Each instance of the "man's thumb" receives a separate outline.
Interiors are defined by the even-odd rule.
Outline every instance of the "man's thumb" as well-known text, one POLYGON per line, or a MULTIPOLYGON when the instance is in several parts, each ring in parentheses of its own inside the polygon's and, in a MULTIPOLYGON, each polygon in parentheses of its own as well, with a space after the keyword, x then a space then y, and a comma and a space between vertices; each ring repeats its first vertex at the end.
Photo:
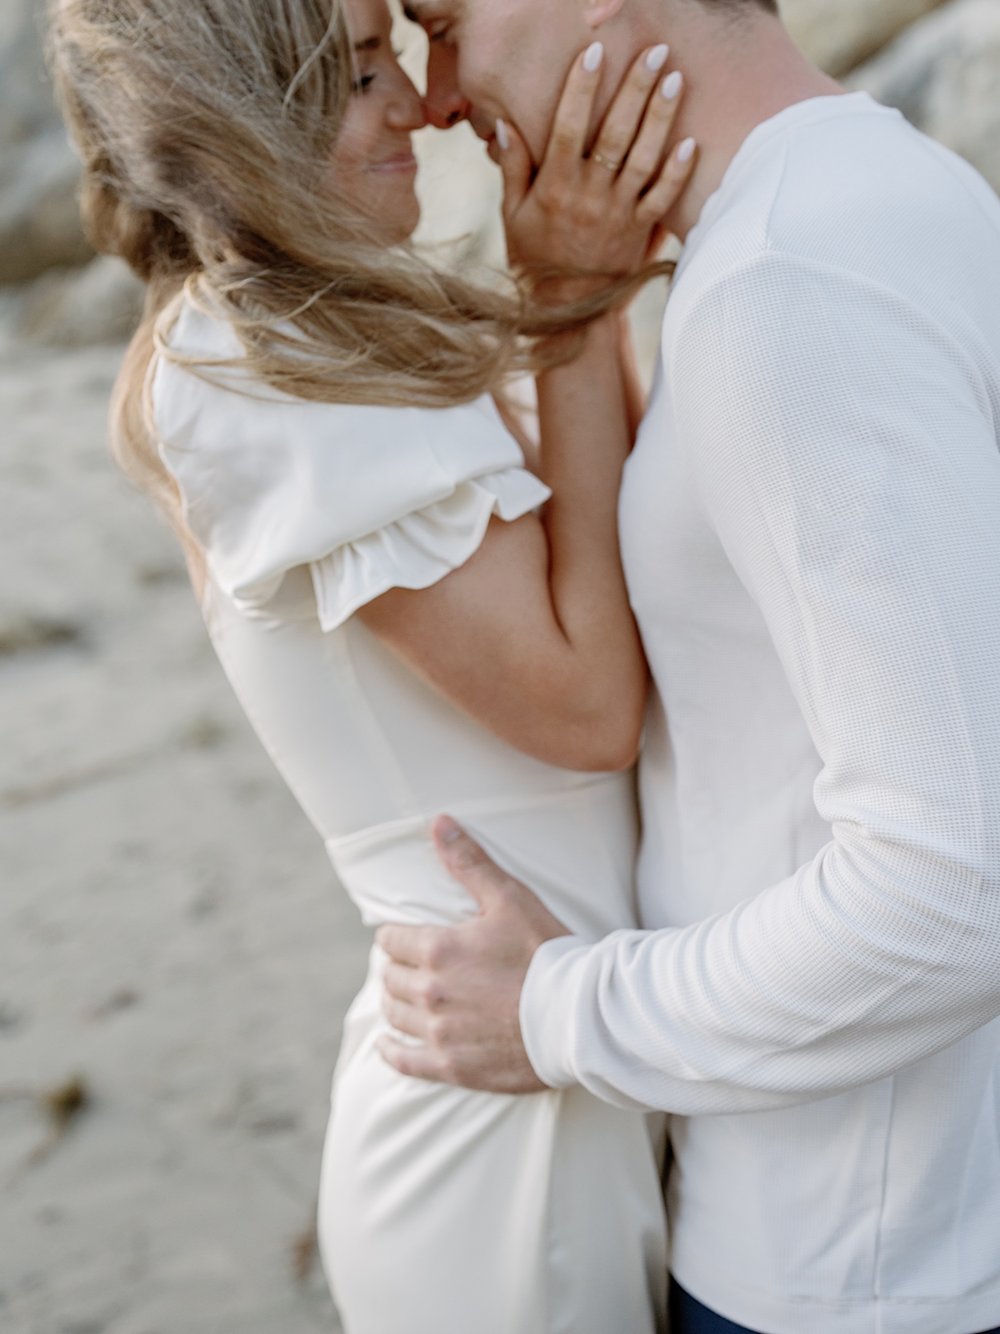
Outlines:
POLYGON ((484 850, 450 816, 442 816, 434 821, 431 830, 437 852, 448 872, 470 892, 482 908, 486 908, 494 897, 498 887, 510 879, 492 860, 484 850))

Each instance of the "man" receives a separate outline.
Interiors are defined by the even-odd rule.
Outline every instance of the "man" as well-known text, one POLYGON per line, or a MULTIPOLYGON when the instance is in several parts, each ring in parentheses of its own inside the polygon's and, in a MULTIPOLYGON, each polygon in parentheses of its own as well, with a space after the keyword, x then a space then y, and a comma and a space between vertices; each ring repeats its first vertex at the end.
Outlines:
POLYGON ((623 559, 655 686, 640 769, 644 838, 637 878, 642 931, 621 931, 598 943, 577 939, 446 819, 436 827, 443 858, 479 902, 482 914, 454 929, 382 927, 389 1021, 422 1044, 383 1041, 385 1058, 406 1074, 510 1092, 580 1083, 609 1102, 671 1111, 675 1160, 669 1190, 678 1331, 744 1329, 766 1334, 974 1334, 1000 1325, 1000 486, 1000 203, 974 170, 862 94, 844 94, 797 53, 768 0, 524 0, 411 0, 431 40, 429 107, 438 125, 468 116, 484 138, 509 119, 538 161, 566 67, 595 35, 606 47, 605 106, 629 57, 665 37, 688 86, 677 134, 697 134, 701 152, 691 185, 668 224, 686 244, 666 313, 652 401, 626 474, 621 509, 623 559))

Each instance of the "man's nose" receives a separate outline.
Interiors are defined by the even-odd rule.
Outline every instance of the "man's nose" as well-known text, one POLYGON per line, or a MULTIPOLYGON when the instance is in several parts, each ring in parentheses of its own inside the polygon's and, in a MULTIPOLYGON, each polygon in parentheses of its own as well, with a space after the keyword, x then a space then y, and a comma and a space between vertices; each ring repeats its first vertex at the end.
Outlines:
POLYGON ((453 49, 436 50, 432 45, 428 61, 425 106, 430 124, 439 129, 447 129, 467 118, 471 109, 470 104, 460 90, 457 77, 457 56, 453 49))

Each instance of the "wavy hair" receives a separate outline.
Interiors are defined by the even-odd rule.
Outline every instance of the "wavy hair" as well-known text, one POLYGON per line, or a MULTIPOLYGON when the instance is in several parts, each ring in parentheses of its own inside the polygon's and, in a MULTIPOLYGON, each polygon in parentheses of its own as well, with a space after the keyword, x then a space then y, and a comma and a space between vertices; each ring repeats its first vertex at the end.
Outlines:
POLYGON ((52 0, 48 58, 65 120, 83 163, 81 206, 87 234, 97 250, 122 257, 147 284, 145 315, 126 356, 112 400, 112 447, 122 469, 160 501, 190 557, 197 554, 182 522, 178 492, 159 458, 142 389, 157 340, 157 318, 169 316, 172 297, 184 288, 236 330, 249 374, 300 398, 333 402, 451 406, 500 389, 509 374, 567 358, 549 336, 574 332, 671 266, 660 263, 572 307, 552 311, 533 304, 526 281, 490 286, 441 269, 409 245, 379 245, 354 200, 333 198, 322 180, 354 77, 351 42, 340 0, 52 0))

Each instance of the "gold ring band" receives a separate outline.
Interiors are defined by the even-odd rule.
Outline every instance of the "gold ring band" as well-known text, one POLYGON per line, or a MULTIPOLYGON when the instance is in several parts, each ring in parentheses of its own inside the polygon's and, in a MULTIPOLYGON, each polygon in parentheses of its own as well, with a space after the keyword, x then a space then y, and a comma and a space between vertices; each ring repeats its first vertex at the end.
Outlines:
POLYGON ((591 159, 597 162, 608 170, 616 174, 620 170, 621 162, 615 162, 601 154, 600 152, 595 151, 590 154, 591 159))

